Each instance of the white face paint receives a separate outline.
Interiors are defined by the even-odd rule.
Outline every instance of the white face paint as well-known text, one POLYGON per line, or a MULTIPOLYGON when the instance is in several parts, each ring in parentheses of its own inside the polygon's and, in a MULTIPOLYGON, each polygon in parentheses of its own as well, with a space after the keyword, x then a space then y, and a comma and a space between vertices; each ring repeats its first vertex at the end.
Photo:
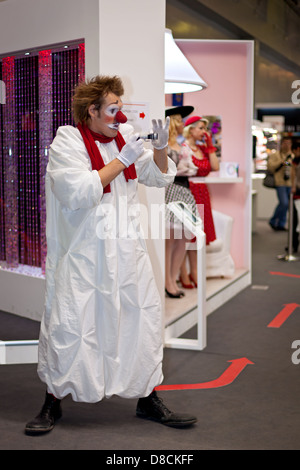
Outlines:
POLYGON ((110 92, 104 99, 103 105, 99 111, 95 113, 95 109, 91 109, 91 119, 89 125, 92 131, 110 137, 114 138, 118 132, 119 124, 117 121, 116 116, 118 112, 122 107, 122 103, 121 98, 110 92))
MULTIPOLYGON (((106 115, 114 120, 115 120, 115 117, 120 108, 115 104, 111 104, 104 111, 106 115)), ((111 129, 118 130, 119 126, 119 123, 117 122, 111 122, 113 123, 109 123, 108 126, 111 129)))

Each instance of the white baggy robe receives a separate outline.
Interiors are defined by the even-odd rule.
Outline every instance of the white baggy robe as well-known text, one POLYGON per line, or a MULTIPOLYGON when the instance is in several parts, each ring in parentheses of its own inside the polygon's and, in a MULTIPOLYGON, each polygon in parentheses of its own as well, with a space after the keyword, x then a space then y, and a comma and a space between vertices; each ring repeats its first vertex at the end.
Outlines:
MULTIPOLYGON (((147 396, 163 380, 162 367, 162 317, 160 297, 156 286, 148 253, 137 222, 139 213, 137 190, 138 181, 148 186, 164 187, 172 182, 176 173, 176 165, 168 160, 168 172, 163 174, 154 162, 152 150, 146 150, 135 164, 138 180, 126 180, 122 171, 110 184, 112 192, 103 194, 103 188, 97 171, 92 171, 90 159, 78 129, 71 126, 60 127, 50 149, 46 176, 47 234, 46 285, 45 309, 41 324, 39 347, 38 375, 47 386, 48 392, 61 399, 70 393, 74 401, 94 403, 113 395, 129 398, 147 396)), ((114 159, 119 152, 116 143, 112 141, 104 145, 97 142, 105 165, 114 159)), ((134 129, 126 124, 119 128, 126 142, 134 129)))

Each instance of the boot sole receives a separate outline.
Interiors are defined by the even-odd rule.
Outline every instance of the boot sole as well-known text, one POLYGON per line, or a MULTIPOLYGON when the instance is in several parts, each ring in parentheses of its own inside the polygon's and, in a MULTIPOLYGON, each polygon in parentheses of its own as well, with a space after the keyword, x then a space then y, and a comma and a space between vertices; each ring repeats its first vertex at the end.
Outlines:
POLYGON ((172 422, 174 421, 165 422, 155 418, 148 415, 143 414, 138 412, 136 412, 136 416, 140 418, 152 421, 157 422, 164 425, 169 427, 180 428, 190 427, 191 426, 197 422, 197 419, 189 420, 191 421, 179 422, 172 422))
POLYGON ((54 425, 50 427, 45 429, 41 429, 25 428, 25 434, 30 435, 34 435, 45 434, 51 431, 54 427, 54 425))
POLYGON ((45 434, 51 431, 54 427, 57 421, 62 417, 62 413, 55 417, 55 419, 54 424, 50 426, 47 428, 29 428, 25 427, 25 434, 30 435, 34 435, 45 434))

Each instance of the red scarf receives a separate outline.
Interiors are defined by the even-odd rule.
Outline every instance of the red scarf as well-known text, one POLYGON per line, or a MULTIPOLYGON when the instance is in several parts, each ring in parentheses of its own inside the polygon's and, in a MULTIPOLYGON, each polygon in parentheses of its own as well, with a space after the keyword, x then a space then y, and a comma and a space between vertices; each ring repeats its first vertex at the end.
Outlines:
MULTIPOLYGON (((115 138, 110 138, 100 134, 98 134, 89 129, 86 124, 80 124, 80 122, 77 126, 81 134, 92 164, 92 170, 96 170, 98 171, 105 166, 103 159, 97 146, 95 143, 95 139, 102 143, 108 143, 115 139, 120 152, 125 143, 125 141, 123 137, 119 131, 115 138)), ((134 163, 127 168, 124 169, 124 175, 127 181, 130 179, 136 179, 137 177, 134 163)), ((104 189, 104 193, 112 192, 109 184, 104 189)))

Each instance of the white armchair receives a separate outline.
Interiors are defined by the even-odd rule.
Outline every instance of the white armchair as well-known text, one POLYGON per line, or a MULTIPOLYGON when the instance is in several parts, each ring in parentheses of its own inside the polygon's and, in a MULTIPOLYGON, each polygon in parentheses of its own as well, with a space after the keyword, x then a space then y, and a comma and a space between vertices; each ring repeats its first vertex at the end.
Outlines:
POLYGON ((212 211, 217 240, 206 247, 206 277, 232 277, 235 270, 235 265, 230 253, 232 228, 233 224, 233 218, 215 210, 212 211))

